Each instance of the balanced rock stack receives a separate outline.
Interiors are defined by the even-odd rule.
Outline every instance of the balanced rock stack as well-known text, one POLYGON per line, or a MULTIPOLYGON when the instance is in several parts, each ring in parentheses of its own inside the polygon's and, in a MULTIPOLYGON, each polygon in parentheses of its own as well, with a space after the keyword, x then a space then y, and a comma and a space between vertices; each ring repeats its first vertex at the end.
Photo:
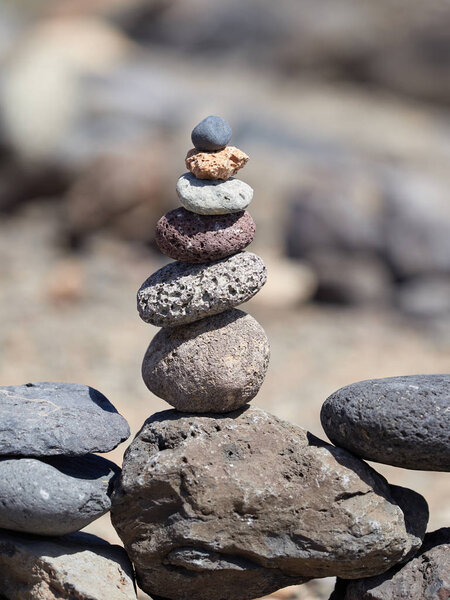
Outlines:
POLYGON ((76 597, 103 598, 100 592, 115 600, 125 600, 134 597, 132 568, 123 550, 87 534, 73 534, 110 510, 113 484, 121 469, 109 460, 92 453, 110 451, 129 437, 128 423, 101 393, 87 386, 62 383, 37 383, 0 388, 0 592, 9 600, 59 599, 76 597), (91 572, 94 567, 97 571, 96 584, 91 572))
POLYGON ((255 225, 249 213, 245 211, 253 196, 252 188, 242 181, 232 177, 249 159, 242 151, 227 145, 231 137, 231 130, 227 122, 220 118, 211 116, 202 121, 191 133, 195 148, 187 153, 186 164, 191 171, 181 176, 177 184, 177 191, 182 206, 162 216, 157 225, 156 240, 162 252, 175 260, 149 277, 138 290, 138 311, 144 321, 162 327, 149 346, 142 365, 143 379, 149 389, 178 410, 199 413, 221 413, 240 408, 256 395, 263 381, 269 360, 269 344, 264 330, 252 317, 234 308, 253 297, 266 282, 266 268, 261 258, 243 249, 253 241, 255 225))
POLYGON ((328 444, 303 429, 246 404, 258 393, 268 365, 269 345, 263 329, 253 318, 234 307, 250 299, 267 279, 262 259, 244 250, 253 238, 255 227, 246 209, 253 193, 250 187, 232 176, 248 159, 240 150, 226 146, 232 134, 228 124, 217 117, 207 117, 191 133, 195 149, 188 152, 186 163, 191 172, 178 179, 177 192, 183 206, 166 214, 157 224, 157 241, 161 250, 176 261, 151 275, 138 291, 138 310, 144 321, 163 327, 152 340, 143 361, 142 374, 148 388, 175 408, 152 415, 145 423, 126 452, 123 467, 112 498, 111 519, 135 567, 138 585, 156 600, 243 600, 260 597, 277 589, 318 577, 337 576, 346 581, 375 576, 409 559, 420 549, 428 520, 427 502, 414 491, 389 485, 385 479, 351 452, 328 444))

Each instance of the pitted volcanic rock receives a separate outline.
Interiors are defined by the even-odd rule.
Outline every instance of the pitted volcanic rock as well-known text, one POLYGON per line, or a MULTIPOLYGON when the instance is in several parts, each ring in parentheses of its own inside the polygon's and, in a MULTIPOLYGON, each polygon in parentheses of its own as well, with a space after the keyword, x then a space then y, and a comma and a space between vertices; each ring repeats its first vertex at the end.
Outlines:
POLYGON ((158 221, 156 229, 156 241, 161 252, 178 261, 193 263, 203 263, 221 259, 241 251, 251 243, 255 234, 255 224, 249 212, 242 212, 223 215, 198 215, 181 207, 167 213, 158 221))
POLYGON ((250 300, 266 282, 267 276, 265 266, 261 258, 251 252, 241 252, 230 257, 207 264, 194 265, 177 261, 169 264, 152 274, 142 285, 137 294, 137 305, 140 316, 144 321, 160 327, 171 327, 189 323, 224 311, 250 300))
POLYGON ((216 179, 226 180, 236 174, 239 170, 245 166, 249 159, 247 155, 238 148, 232 146, 228 146, 222 150, 215 152, 203 152, 196 149, 191 149, 187 154, 185 161, 186 167, 199 179, 215 180, 216 179))
POLYGON ((386 480, 367 465, 349 453, 325 443, 299 427, 283 421, 259 409, 248 408, 223 415, 191 415, 173 411, 158 413, 147 421, 126 452, 121 477, 113 495, 112 521, 136 567, 138 583, 149 595, 175 600, 210 600, 212 589, 216 600, 244 600, 264 595, 279 588, 315 577, 337 576, 359 578, 383 572, 403 559, 419 541, 409 533, 404 513, 394 500, 386 480))
POLYGON ((187 325, 160 330, 150 343, 143 361, 142 372, 144 382, 151 391, 179 410, 187 412, 214 412, 219 413, 235 410, 254 398, 262 385, 268 365, 270 352, 268 339, 261 325, 252 317, 237 309, 232 309, 217 315, 203 319, 187 325))

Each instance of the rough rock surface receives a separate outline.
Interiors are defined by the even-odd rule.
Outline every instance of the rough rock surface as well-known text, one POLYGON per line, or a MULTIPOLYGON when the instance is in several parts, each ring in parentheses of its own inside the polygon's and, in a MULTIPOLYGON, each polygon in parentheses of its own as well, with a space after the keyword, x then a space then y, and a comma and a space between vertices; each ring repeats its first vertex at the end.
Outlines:
POLYGON ((215 151, 224 148, 230 140, 232 135, 232 129, 226 120, 220 117, 214 116, 208 116, 199 123, 193 130, 191 136, 192 142, 197 149, 207 151, 215 151))
POLYGON ((249 212, 242 212, 225 215, 198 215, 183 208, 179 208, 169 212, 158 221, 156 229, 156 241, 161 252, 176 260, 193 263, 203 263, 221 259, 241 251, 251 243, 255 234, 255 224, 249 212))
POLYGON ((191 324, 159 331, 150 344, 143 361, 142 370, 143 379, 149 389, 180 411, 195 412, 215 412, 220 413, 235 410, 254 398, 262 385, 268 365, 270 352, 268 339, 262 327, 254 318, 237 309, 227 311, 191 324))
POLYGON ((412 375, 406 376, 362 381, 343 387, 328 398, 322 407, 321 416, 322 425, 330 440, 335 444, 348 450, 365 459, 410 469, 438 471, 450 471, 450 375, 412 375))
POLYGON ((77 531, 109 511, 110 507, 110 496, 113 480, 120 470, 114 463, 95 455, 87 455, 83 457, 53 457, 43 461, 33 458, 4 458, 0 460, 0 528, 42 535, 63 535, 77 531))
POLYGON ((421 549, 414 559, 402 566, 397 566, 380 575, 355 581, 338 580, 336 590, 329 600, 445 600, 450 598, 450 528, 443 528, 426 535, 421 549))
POLYGON ((259 409, 248 408, 225 415, 190 415, 172 411, 157 413, 146 422, 126 453, 121 477, 113 495, 112 520, 136 568, 139 586, 149 594, 176 600, 210 600, 212 588, 216 600, 243 600, 264 595, 278 588, 310 578, 337 575, 348 578, 369 576, 382 572, 403 559, 417 541, 408 531, 403 512, 393 499, 388 483, 370 467, 346 451, 327 444, 299 427, 283 421, 259 409))
POLYGON ((14 386, 0 387, 0 455, 42 456, 59 454, 70 455, 83 455, 90 452, 108 452, 130 436, 130 432, 127 422, 101 393, 91 387, 77 384, 44 382, 14 386))
POLYGON ((221 312, 250 300, 266 282, 267 276, 265 266, 261 258, 251 252, 242 252, 225 259, 207 264, 195 265, 179 262, 170 263, 153 274, 143 283, 137 294, 137 305, 140 317, 146 322, 162 327, 169 327, 189 323, 221 312))
POLYGON ((203 152, 196 149, 191 149, 187 154, 185 162, 187 168, 199 179, 213 180, 218 179, 226 180, 237 173, 248 162, 249 158, 244 152, 237 148, 232 146, 228 146, 222 150, 217 152, 203 152))
POLYGON ((246 209, 250 203, 253 197, 253 190, 249 185, 238 179, 232 177, 226 181, 220 180, 204 180, 198 179, 190 172, 182 175, 178 180, 176 188, 179 199, 182 205, 187 209, 195 213, 208 215, 238 212, 246 209))
POLYGON ((77 599, 96 600, 132 600, 136 598, 132 566, 125 552, 120 546, 112 545, 95 536, 84 533, 78 533, 59 538, 44 539, 23 534, 0 531, 0 571, 1 593, 7 600, 73 600, 77 599))

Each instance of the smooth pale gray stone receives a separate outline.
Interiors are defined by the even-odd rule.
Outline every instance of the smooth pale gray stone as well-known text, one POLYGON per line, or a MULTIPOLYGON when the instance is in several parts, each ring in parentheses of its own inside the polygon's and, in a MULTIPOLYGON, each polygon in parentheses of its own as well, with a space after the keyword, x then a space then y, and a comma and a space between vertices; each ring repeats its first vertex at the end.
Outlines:
POLYGON ((267 275, 264 263, 260 257, 250 252, 241 252, 230 257, 206 264, 196 265, 177 261, 169 264, 154 273, 142 285, 137 294, 137 306, 141 319, 158 327, 171 327, 190 323, 222 312, 250 300, 261 288, 266 283, 267 275))
POLYGON ((119 546, 110 544, 101 538, 85 533, 76 533, 62 537, 44 538, 0 530, 0 566, 1 598, 8 600, 73 600, 77 599, 90 600, 136 600, 133 569, 126 552, 119 546))
POLYGON ((246 183, 238 179, 232 177, 226 181, 220 180, 205 180, 197 179, 192 173, 188 172, 181 176, 178 180, 176 188, 179 199, 182 205, 188 210, 194 213, 208 215, 233 213, 245 210, 250 203, 253 197, 253 189, 246 183))
POLYGON ((361 381, 344 387, 332 394, 325 402, 321 411, 321 421, 326 434, 333 443, 352 452, 361 458, 395 466, 411 469, 450 472, 450 375, 435 375, 413 375, 361 381))
POLYGON ((0 528, 42 535, 63 535, 78 531, 110 510, 111 503, 110 496, 114 479, 120 472, 120 468, 104 458, 94 455, 88 455, 81 457, 51 457, 44 461, 33 458, 0 458, 0 528))
POLYGON ((128 422, 119 414, 111 403, 100 392, 88 386, 71 383, 41 382, 15 386, 0 387, 0 455, 10 455, 19 456, 82 455, 92 452, 109 452, 130 436, 128 422))

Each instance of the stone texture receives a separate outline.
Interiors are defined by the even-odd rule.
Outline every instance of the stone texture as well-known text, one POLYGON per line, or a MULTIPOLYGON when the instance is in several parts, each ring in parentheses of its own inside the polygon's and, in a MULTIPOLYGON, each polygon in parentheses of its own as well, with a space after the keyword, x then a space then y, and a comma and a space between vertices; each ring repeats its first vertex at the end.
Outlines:
POLYGON ((192 142, 197 149, 207 151, 212 151, 219 150, 225 147, 231 139, 232 133, 232 129, 226 120, 220 117, 214 116, 208 116, 199 123, 193 130, 191 136, 192 142))
POLYGON ((169 411, 156 414, 147 421, 125 454, 122 475, 113 495, 112 520, 136 568, 139 586, 150 595, 176 600, 210 600, 212 588, 216 600, 244 600, 264 595, 278 588, 303 581, 307 578, 333 576, 355 578, 377 574, 402 560, 416 543, 401 509, 395 502, 385 479, 350 453, 325 443, 301 428, 281 420, 259 409, 250 408, 225 415, 198 416, 169 411))
POLYGON ((203 152, 196 149, 191 149, 187 154, 185 162, 187 168, 199 179, 215 180, 216 179, 226 180, 237 173, 248 162, 249 158, 244 152, 237 148, 232 146, 228 146, 222 150, 215 152, 203 152))
POLYGON ((226 181, 220 180, 204 180, 198 179, 191 173, 185 173, 178 180, 176 188, 179 199, 182 205, 188 210, 195 213, 208 215, 233 213, 241 211, 246 209, 250 203, 253 197, 253 190, 249 185, 238 179, 232 177, 226 181))
POLYGON ((161 329, 150 344, 143 361, 142 370, 143 379, 149 389, 180 411, 199 412, 227 412, 240 407, 254 398, 262 385, 268 365, 270 352, 268 339, 263 329, 255 319, 240 310, 234 309, 181 327, 161 329))
POLYGON ((421 549, 414 559, 401 567, 397 566, 380 575, 355 581, 338 580, 335 591, 329 600, 445 600, 450 598, 450 528, 443 528, 426 535, 421 549))
POLYGON ((208 264, 194 265, 178 262, 170 263, 153 274, 143 283, 137 294, 137 305, 140 317, 146 322, 162 327, 169 327, 189 323, 221 312, 250 300, 266 282, 266 269, 261 258, 251 252, 242 252, 225 259, 208 264))
POLYGON ((255 224, 249 212, 242 212, 225 215, 198 215, 183 208, 179 208, 169 212, 158 221, 156 229, 156 241, 161 252, 176 260, 194 263, 203 263, 221 259, 241 251, 252 242, 255 232, 255 224))
POLYGON ((0 531, 0 571, 1 593, 8 600, 106 600, 131 600, 136 599, 132 566, 125 552, 120 546, 112 545, 95 536, 84 533, 78 533, 59 538, 44 539, 23 534, 0 531))
POLYGON ((121 471, 114 463, 95 455, 87 455, 83 457, 49 457, 45 462, 34 458, 4 458, 0 460, 0 528, 42 535, 63 535, 78 531, 110 510, 110 496, 113 479, 121 471))
POLYGON ((83 455, 90 452, 108 452, 130 436, 130 432, 127 422, 101 393, 91 387, 77 384, 44 382, 14 386, 0 387, 0 455, 40 456, 61 454, 68 455, 83 455))
POLYGON ((408 376, 361 381, 342 388, 330 396, 323 405, 321 415, 322 426, 332 442, 365 459, 410 469, 438 471, 450 471, 450 375, 412 375, 408 376))

